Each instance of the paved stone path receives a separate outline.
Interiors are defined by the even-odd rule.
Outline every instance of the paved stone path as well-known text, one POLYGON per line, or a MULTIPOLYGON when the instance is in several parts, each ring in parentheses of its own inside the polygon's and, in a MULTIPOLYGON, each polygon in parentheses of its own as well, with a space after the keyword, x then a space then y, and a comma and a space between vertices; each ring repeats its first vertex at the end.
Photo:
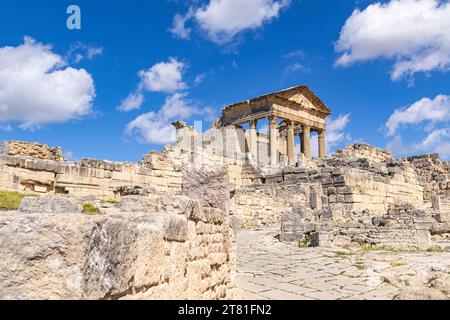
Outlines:
POLYGON ((237 253, 236 298, 245 300, 280 299, 286 300, 291 299, 297 300, 318 299, 332 300, 341 299, 367 299, 371 300, 380 299, 395 299, 400 292, 398 288, 385 279, 390 276, 397 276, 398 272, 411 273, 434 265, 438 268, 450 267, 450 253, 369 251, 360 250, 354 253, 344 249, 303 248, 281 243, 274 237, 277 233, 276 227, 271 227, 260 231, 240 230, 236 239, 237 245, 237 253))

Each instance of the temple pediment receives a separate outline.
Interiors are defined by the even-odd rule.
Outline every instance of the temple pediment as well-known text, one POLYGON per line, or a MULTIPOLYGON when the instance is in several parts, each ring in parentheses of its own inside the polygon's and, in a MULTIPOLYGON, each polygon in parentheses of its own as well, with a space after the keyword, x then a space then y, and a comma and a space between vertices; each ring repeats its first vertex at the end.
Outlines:
POLYGON ((259 119, 274 115, 286 120, 293 120, 294 122, 307 124, 315 128, 323 129, 325 125, 325 118, 331 114, 330 110, 306 85, 301 85, 276 92, 264 95, 248 100, 230 105, 223 110, 222 115, 217 125, 243 124, 255 119, 259 119))
POLYGON ((307 109, 312 110, 316 109, 316 108, 304 95, 299 93, 300 94, 296 94, 288 98, 289 101, 292 101, 297 103, 301 105, 307 109))
POLYGON ((326 115, 330 115, 331 113, 330 109, 305 85, 300 85, 302 86, 298 86, 286 89, 275 94, 283 98, 297 103, 305 108, 309 110, 316 110, 326 115))

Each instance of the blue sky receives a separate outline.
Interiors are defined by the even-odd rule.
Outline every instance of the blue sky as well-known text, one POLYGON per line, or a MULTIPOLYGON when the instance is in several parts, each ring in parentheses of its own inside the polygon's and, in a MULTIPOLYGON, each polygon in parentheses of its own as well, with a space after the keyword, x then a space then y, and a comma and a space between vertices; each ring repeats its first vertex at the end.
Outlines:
POLYGON ((157 141, 167 142, 171 140, 170 121, 180 118, 190 123, 203 119, 206 127, 225 105, 300 84, 306 84, 329 106, 333 113, 330 123, 330 150, 360 140, 382 147, 389 147, 398 155, 440 151, 445 158, 450 157, 450 92, 449 88, 450 44, 450 7, 447 1, 429 0, 358 1, 346 0, 327 1, 307 0, 206 0, 202 1, 148 0, 107 1, 18 0, 0 2, 0 140, 15 140, 38 141, 59 146, 74 159, 86 157, 125 161, 138 161, 149 150, 163 148, 157 141), (72 3, 81 8, 81 30, 69 30, 66 26, 66 9, 72 3), (134 95, 134 103, 125 103, 130 94, 134 95), (158 128, 148 133, 149 127, 158 128))

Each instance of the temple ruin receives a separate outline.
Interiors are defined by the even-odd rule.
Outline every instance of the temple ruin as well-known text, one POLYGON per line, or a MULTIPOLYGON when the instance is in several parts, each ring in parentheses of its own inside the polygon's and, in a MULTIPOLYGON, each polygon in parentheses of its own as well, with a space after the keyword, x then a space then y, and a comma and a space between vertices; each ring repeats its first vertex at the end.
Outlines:
POLYGON ((297 246, 301 244, 331 248, 376 247, 404 250, 450 250, 450 163, 433 154, 397 159, 388 151, 362 143, 352 144, 331 154, 326 153, 326 119, 332 112, 307 86, 298 86, 227 106, 210 128, 206 130, 180 122, 175 122, 177 144, 166 145, 161 152, 148 152, 138 164, 89 159, 72 162, 65 160, 60 149, 43 144, 14 141, 0 144, 0 190, 30 195, 24 199, 17 210, 0 215, 5 222, 0 224, 0 254, 10 260, 0 267, 0 298, 93 298, 97 299, 132 298, 179 298, 220 299, 233 297, 235 260, 234 235, 241 230, 277 225, 280 240, 297 246), (312 157, 311 136, 313 132, 318 134, 318 158, 312 157), (29 247, 27 253, 36 258, 30 267, 17 243, 29 247), (139 260, 142 243, 148 244, 156 254, 142 253, 149 261, 139 260), (82 210, 86 202, 98 209, 99 215, 85 215, 82 210), (63 264, 64 280, 48 268, 57 264, 63 264), (120 243, 126 253, 123 259, 115 246, 120 243), (21 267, 14 272, 8 269, 8 263, 21 267), (48 290, 33 290, 54 283, 48 290), (72 286, 68 289, 65 280, 71 278, 72 286), (70 251, 70 263, 63 256, 70 251), (50 249, 47 245, 50 238, 54 244, 50 249), (300 148, 295 150, 297 135, 300 148), (74 242, 64 232, 73 235, 74 242), (35 268, 32 275, 27 268, 35 268), (11 283, 24 283, 13 287, 11 283))
POLYGON ((258 148, 259 138, 257 130, 258 121, 262 119, 268 119, 269 125, 268 129, 269 135, 269 157, 271 166, 280 162, 280 153, 287 156, 287 163, 290 167, 296 165, 294 137, 299 135, 300 141, 300 148, 299 153, 308 159, 311 159, 311 143, 310 138, 312 132, 318 132, 318 153, 320 158, 325 158, 326 154, 325 136, 326 126, 326 117, 332 113, 325 104, 306 86, 302 85, 294 87, 281 91, 257 97, 246 101, 233 104, 223 109, 221 117, 217 123, 217 127, 234 126, 241 128, 243 124, 249 124, 248 135, 249 154, 254 163, 258 163, 258 148), (285 152, 280 152, 279 140, 284 140, 285 152))

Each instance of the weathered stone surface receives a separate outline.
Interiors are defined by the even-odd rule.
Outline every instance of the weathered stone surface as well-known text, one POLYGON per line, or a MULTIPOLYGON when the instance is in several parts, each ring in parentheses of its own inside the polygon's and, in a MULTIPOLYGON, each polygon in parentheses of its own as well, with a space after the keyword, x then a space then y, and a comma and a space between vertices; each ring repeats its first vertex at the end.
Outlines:
POLYGON ((186 168, 183 172, 183 182, 182 191, 183 195, 187 196, 194 199, 198 199, 203 206, 217 208, 227 212, 229 211, 230 191, 228 172, 223 167, 217 166, 201 166, 199 167, 192 167, 186 168))
MULTIPOLYGON (((65 197, 47 197, 23 206, 28 210, 44 210, 31 214, 27 211, 4 213, 0 215, 0 299, 200 299, 204 298, 215 299, 231 298, 233 283, 232 277, 233 257, 227 214, 216 208, 201 208, 196 201, 181 197, 166 198, 160 202, 166 205, 156 210, 157 199, 142 212, 135 212, 136 206, 126 212, 111 214, 89 215, 60 210, 68 203, 60 201, 65 197), (203 273, 197 277, 192 274, 200 263, 203 267, 203 273), (187 206, 180 208, 180 203, 196 204, 187 206), (191 219, 200 216, 201 221, 191 219)), ((129 201, 138 201, 138 196, 130 196, 129 201)))
POLYGON ((238 233, 237 244, 238 259, 236 281, 236 298, 246 300, 274 299, 279 300, 291 299, 296 300, 384 300, 407 299, 449 299, 450 251, 441 252, 397 251, 379 249, 375 250, 362 250, 356 247, 339 248, 309 247, 300 246, 296 243, 288 244, 279 242, 276 237, 279 232, 279 227, 275 225, 259 230, 242 230, 238 233))
POLYGON ((157 197, 153 196, 146 196, 148 197, 140 196, 123 196, 120 201, 115 207, 121 212, 155 212, 157 205, 157 197))
POLYGON ((44 196, 42 197, 25 197, 22 202, 19 208, 19 212, 26 213, 78 213, 82 211, 82 202, 74 198, 63 196, 44 196))
POLYGON ((187 241, 188 237, 188 232, 187 219, 173 214, 166 216, 164 227, 164 239, 171 241, 178 241, 180 242, 187 241))

